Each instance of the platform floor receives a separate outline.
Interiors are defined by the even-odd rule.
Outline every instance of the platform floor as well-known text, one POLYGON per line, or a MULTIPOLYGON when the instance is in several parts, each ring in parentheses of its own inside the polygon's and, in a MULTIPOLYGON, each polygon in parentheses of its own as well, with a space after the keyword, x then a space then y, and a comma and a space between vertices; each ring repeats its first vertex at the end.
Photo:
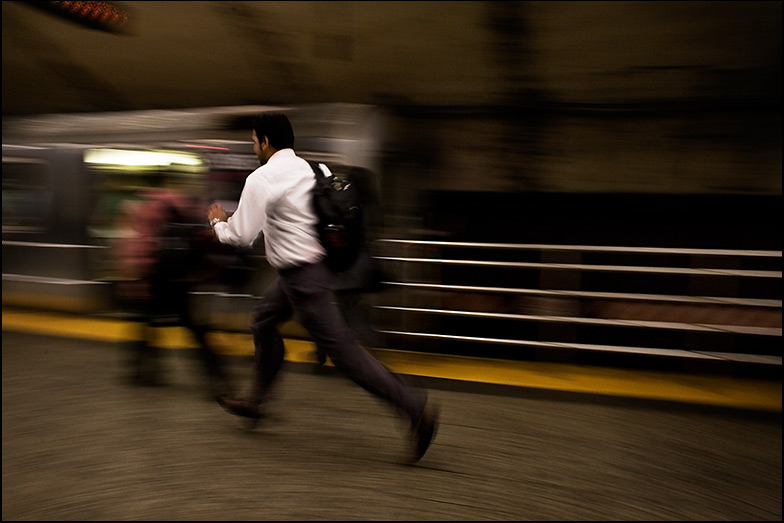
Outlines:
MULTIPOLYGON (((3 520, 671 520, 781 520, 781 383, 747 380, 649 375, 606 369, 532 365, 512 366, 462 358, 424 359, 417 355, 379 351, 379 356, 419 385, 429 388, 442 413, 438 434, 426 456, 414 466, 406 463, 407 425, 385 405, 335 372, 315 372, 308 346, 293 342, 270 407, 270 416, 252 431, 224 411, 206 394, 198 361, 188 349, 163 351, 167 386, 151 388, 130 387, 124 379, 128 354, 107 323, 98 328, 93 319, 3 313, 3 391, 3 520)), ((231 374, 237 384, 250 383, 250 362, 242 342, 237 356, 228 358, 231 374)), ((186 346, 174 331, 168 341, 172 347, 186 346)))

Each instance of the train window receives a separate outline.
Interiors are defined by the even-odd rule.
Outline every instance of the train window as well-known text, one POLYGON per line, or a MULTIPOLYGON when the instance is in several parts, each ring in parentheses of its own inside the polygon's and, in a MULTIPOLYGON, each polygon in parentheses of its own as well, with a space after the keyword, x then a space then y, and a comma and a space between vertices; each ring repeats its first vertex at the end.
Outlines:
POLYGON ((207 186, 206 190, 209 201, 233 202, 235 208, 240 196, 246 179, 249 174, 259 167, 259 161, 255 154, 227 153, 209 153, 205 154, 209 165, 209 170, 207 176, 207 186))
POLYGON ((117 213, 125 200, 139 198, 142 190, 158 183, 163 183, 185 191, 197 198, 203 197, 206 165, 201 155, 174 150, 148 149, 96 148, 85 151, 84 162, 96 175, 95 190, 97 195, 96 208, 91 219, 90 230, 93 237, 99 240, 109 240, 122 233, 115 228, 117 213))
POLYGON ((52 214, 53 190, 53 182, 52 169, 49 163, 39 159, 16 157, 8 157, 4 156, 2 160, 2 200, 3 232, 32 232, 44 229, 52 214))

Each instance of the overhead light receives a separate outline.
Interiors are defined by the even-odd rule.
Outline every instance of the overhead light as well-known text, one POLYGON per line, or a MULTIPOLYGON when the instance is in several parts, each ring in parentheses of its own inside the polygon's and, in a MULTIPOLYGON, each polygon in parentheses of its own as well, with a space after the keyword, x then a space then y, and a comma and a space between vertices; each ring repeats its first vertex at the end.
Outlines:
POLYGON ((127 8, 121 7, 114 2, 102 1, 28 1, 27 4, 39 8, 76 23, 95 29, 118 33, 127 33, 131 20, 131 15, 127 8))
POLYGON ((90 149, 85 152, 85 163, 104 167, 127 168, 170 168, 174 166, 202 167, 203 163, 201 158, 192 154, 172 151, 105 149, 90 149))

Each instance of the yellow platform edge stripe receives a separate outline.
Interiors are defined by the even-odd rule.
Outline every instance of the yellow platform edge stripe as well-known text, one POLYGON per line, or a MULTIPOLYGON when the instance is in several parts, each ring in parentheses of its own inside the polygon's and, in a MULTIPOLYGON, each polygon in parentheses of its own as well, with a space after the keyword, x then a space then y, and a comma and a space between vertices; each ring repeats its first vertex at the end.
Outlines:
MULTIPOLYGON (((398 373, 417 376, 509 386, 681 402, 779 412, 782 407, 781 382, 728 376, 698 375, 632 370, 540 362, 526 362, 423 353, 376 348, 369 350, 382 362, 398 373)), ((134 324, 128 321, 54 313, 3 310, 2 321, 3 331, 8 331, 115 342, 139 339, 134 324)), ((228 355, 252 356, 253 352, 252 336, 248 334, 214 331, 209 334, 210 340, 219 352, 228 355)), ((187 330, 179 327, 157 328, 158 346, 170 349, 188 349, 196 347, 195 341, 187 330)), ((285 339, 286 360, 299 363, 315 362, 315 346, 308 340, 285 339)))

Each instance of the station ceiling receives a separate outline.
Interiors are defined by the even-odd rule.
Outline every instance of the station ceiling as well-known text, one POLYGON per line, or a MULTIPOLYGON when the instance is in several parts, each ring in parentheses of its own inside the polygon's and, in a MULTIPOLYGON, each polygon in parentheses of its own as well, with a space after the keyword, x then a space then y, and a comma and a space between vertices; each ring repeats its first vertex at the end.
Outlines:
POLYGON ((469 107, 507 104, 525 98, 575 104, 639 103, 653 100, 736 99, 781 99, 781 2, 736 2, 276 2, 208 1, 192 2, 91 2, 119 6, 129 14, 127 27, 118 32, 99 30, 36 7, 36 2, 3 1, 2 5, 3 115, 13 115, 248 105, 278 105, 335 102, 414 106, 469 107))

